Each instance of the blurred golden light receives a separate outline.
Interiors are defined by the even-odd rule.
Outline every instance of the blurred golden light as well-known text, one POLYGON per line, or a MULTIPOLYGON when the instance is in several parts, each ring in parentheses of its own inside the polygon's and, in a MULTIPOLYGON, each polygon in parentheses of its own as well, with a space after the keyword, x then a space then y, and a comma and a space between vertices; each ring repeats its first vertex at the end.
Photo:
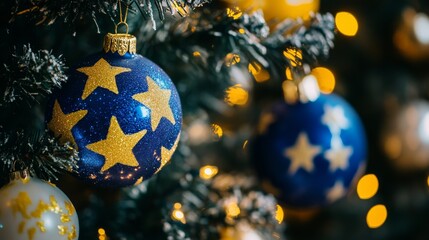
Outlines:
POLYGON ((354 36, 357 34, 358 30, 358 22, 357 20, 351 13, 347 12, 338 12, 335 17, 335 23, 337 28, 339 32, 346 36, 354 36))
POLYGON ((398 135, 394 134, 385 138, 384 147, 386 154, 392 159, 396 159, 400 157, 401 156, 402 148, 402 144, 401 139, 398 135))
POLYGON ((228 67, 232 66, 240 62, 241 60, 240 56, 238 54, 232 53, 228 53, 225 57, 225 65, 228 67))
POLYGON ((176 202, 176 204, 175 202, 173 206, 175 209, 179 209, 183 206, 181 204, 176 202))
POLYGON ((201 53, 197 51, 194 51, 193 54, 194 57, 200 57, 201 55, 201 53))
POLYGON ((429 187, 429 175, 427 178, 427 183, 429 187))
POLYGON ((283 208, 279 205, 275 206, 277 207, 275 219, 279 222, 277 223, 281 224, 283 222, 284 218, 284 213, 283 208))
POLYGON ((181 209, 176 209, 172 212, 171 216, 173 220, 182 222, 184 225, 186 222, 185 216, 183 212, 184 211, 179 210, 181 209))
POLYGON ((335 87, 336 82, 334 74, 328 68, 322 67, 317 67, 312 70, 311 74, 316 77, 320 90, 323 93, 328 94, 332 93, 335 87))
POLYGON ((259 63, 255 62, 251 63, 249 63, 248 68, 249 72, 252 74, 256 81, 257 82, 264 82, 269 80, 270 79, 270 75, 268 71, 263 68, 259 63))
POLYGON ((99 228, 98 230, 98 234, 101 235, 105 235, 105 230, 103 228, 99 228))
POLYGON ((291 104, 295 103, 298 99, 299 96, 298 91, 298 87, 294 82, 287 80, 282 82, 282 87, 285 101, 290 104, 291 104))
POLYGON ((357 191, 359 198, 364 199, 369 199, 373 197, 377 192, 379 187, 379 182, 377 176, 373 174, 367 174, 360 179, 357 186, 357 191))
POLYGON ((292 48, 287 48, 283 53, 286 58, 290 60, 290 63, 292 67, 301 66, 302 64, 302 52, 300 49, 292 48))
POLYGON ((366 219, 368 227, 371 228, 378 228, 383 225, 387 218, 387 210, 385 206, 381 204, 379 204, 374 206, 368 211, 366 219))
POLYGON ((239 33, 244 34, 245 32, 246 31, 242 28, 240 28, 239 31, 239 33))
POLYGON ((235 202, 233 202, 229 204, 225 207, 225 209, 227 216, 227 217, 231 217, 232 218, 237 217, 240 213, 241 212, 239 207, 237 203, 235 202))
POLYGON ((242 12, 239 7, 234 7, 236 8, 227 8, 227 16, 235 20, 241 17, 243 13, 242 12))
POLYGON ((245 140, 242 147, 244 150, 247 146, 248 142, 248 140, 245 140))
POLYGON ((99 228, 98 231, 99 236, 98 237, 99 240, 105 240, 106 238, 106 234, 104 229, 103 228, 99 228))
POLYGON ((292 72, 290 68, 288 66, 285 71, 286 79, 289 80, 293 80, 292 72))
POLYGON ((209 165, 207 165, 200 168, 199 174, 201 178, 207 180, 213 178, 218 172, 218 167, 209 165))
POLYGON ((223 135, 223 131, 221 127, 217 124, 212 124, 212 130, 215 135, 219 138, 221 138, 223 135))
POLYGON ((248 93, 245 89, 242 88, 240 84, 236 84, 236 85, 229 87, 226 91, 226 95, 224 100, 227 104, 231 106, 238 105, 244 105, 247 103, 249 94, 248 93))

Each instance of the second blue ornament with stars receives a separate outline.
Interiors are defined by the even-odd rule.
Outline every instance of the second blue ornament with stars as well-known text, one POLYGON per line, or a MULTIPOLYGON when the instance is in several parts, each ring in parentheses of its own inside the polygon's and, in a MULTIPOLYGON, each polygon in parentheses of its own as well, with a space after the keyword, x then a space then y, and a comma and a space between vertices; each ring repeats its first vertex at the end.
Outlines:
POLYGON ((286 207, 299 209, 320 207, 335 201, 346 195, 355 180, 364 167, 367 151, 366 138, 362 124, 357 114, 348 103, 338 96, 332 95, 320 95, 318 99, 313 102, 290 104, 282 102, 274 106, 261 117, 259 131, 252 144, 251 148, 253 160, 257 171, 266 186, 270 188, 277 197, 286 207))
POLYGON ((121 34, 113 35, 106 36, 105 51, 91 56, 77 64, 74 68, 70 69, 69 79, 66 85, 54 95, 48 109, 47 118, 48 128, 63 141, 68 141, 78 149, 79 159, 78 177, 86 181, 100 186, 121 187, 137 184, 149 178, 161 169, 170 159, 177 147, 181 131, 182 117, 180 100, 176 88, 166 73, 159 67, 149 60, 135 53, 135 38, 130 35, 121 34))

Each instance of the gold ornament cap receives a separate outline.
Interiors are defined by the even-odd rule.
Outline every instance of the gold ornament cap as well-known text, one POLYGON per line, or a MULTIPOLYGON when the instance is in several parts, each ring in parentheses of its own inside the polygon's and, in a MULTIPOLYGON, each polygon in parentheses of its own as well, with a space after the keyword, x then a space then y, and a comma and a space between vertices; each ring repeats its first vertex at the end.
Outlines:
POLYGON ((10 174, 10 181, 14 181, 24 179, 28 179, 30 177, 30 173, 28 169, 26 169, 19 171, 15 171, 11 173, 10 174))
POLYGON ((110 52, 114 53, 117 52, 121 56, 125 55, 127 52, 131 54, 135 54, 136 52, 136 37, 127 33, 123 34, 114 33, 116 34, 108 33, 104 38, 103 48, 106 53, 110 52))

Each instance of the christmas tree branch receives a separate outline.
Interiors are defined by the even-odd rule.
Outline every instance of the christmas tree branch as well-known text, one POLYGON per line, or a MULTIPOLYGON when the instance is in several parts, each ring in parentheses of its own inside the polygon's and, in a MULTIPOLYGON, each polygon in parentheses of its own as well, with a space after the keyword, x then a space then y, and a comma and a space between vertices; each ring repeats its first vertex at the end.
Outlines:
POLYGON ((52 92, 53 88, 61 86, 61 84, 67 80, 67 78, 64 72, 66 68, 62 59, 61 56, 57 57, 53 55, 50 51, 44 50, 33 52, 29 45, 24 45, 22 49, 22 53, 15 52, 11 57, 10 61, 0 66, 0 91, 2 98, 0 102, 0 106, 4 106, 5 104, 18 103, 23 100, 30 104, 36 101, 38 97, 46 96, 52 92))
MULTIPOLYGON (((85 1, 79 0, 38 0, 36 1, 29 0, 25 1, 16 1, 14 17, 24 14, 30 14, 37 20, 37 24, 44 24, 51 25, 59 19, 74 26, 80 21, 85 20, 90 20, 95 23, 99 33, 98 25, 99 19, 104 16, 108 16, 115 23, 119 22, 116 19, 118 7, 118 0, 89 0, 85 1)), ((120 2, 130 8, 130 11, 140 12, 145 19, 150 19, 156 28, 156 19, 164 20, 166 12, 172 15, 177 14, 181 16, 186 15, 188 11, 200 6, 211 0, 121 0, 120 2)))
MULTIPOLYGON (((6 131, 0 126, 0 169, 6 173, 20 169, 15 169, 19 164, 21 168, 25 167, 28 168, 32 175, 47 180, 57 179, 55 175, 60 172, 77 170, 77 153, 68 143, 64 144, 60 144, 54 137, 47 132, 29 134, 25 134, 23 131, 13 132, 6 131)), ((2 176, 7 177, 7 175, 2 174, 2 176)))

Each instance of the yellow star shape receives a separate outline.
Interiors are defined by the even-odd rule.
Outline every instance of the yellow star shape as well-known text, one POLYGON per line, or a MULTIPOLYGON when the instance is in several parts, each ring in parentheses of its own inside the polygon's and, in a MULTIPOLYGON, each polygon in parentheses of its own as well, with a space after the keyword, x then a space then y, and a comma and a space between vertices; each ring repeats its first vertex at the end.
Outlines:
POLYGON ((102 155, 105 157, 105 162, 101 169, 101 173, 109 169, 115 165, 120 164, 132 167, 140 166, 132 150, 135 146, 143 137, 147 132, 147 130, 143 130, 139 132, 132 134, 128 135, 123 132, 116 118, 117 117, 112 116, 106 139, 93 143, 87 145, 86 147, 90 150, 102 155))
POLYGON ((151 115, 151 121, 152 131, 155 131, 158 126, 160 122, 162 117, 164 117, 169 120, 173 124, 175 124, 175 120, 169 103, 171 95, 171 90, 161 89, 156 83, 153 79, 148 76, 147 78, 148 89, 146 92, 137 94, 132 97, 150 109, 151 115))
POLYGON ((177 147, 179 142, 180 137, 180 133, 175 141, 175 142, 171 148, 172 149, 168 149, 163 146, 161 146, 161 157, 160 159, 158 158, 159 161, 161 161, 161 162, 160 166, 156 172, 157 173, 169 162, 177 147))
POLYGON ((72 132, 72 128, 89 112, 86 110, 80 110, 73 112, 69 114, 65 114, 62 110, 58 101, 56 100, 54 104, 51 121, 48 124, 48 128, 53 131, 56 137, 60 136, 60 140, 63 142, 69 141, 76 146, 76 144, 72 132))
POLYGON ((122 73, 131 71, 131 69, 127 68, 111 66, 107 61, 102 58, 96 62, 93 66, 87 67, 78 68, 77 71, 86 74, 88 77, 83 91, 82 98, 83 100, 87 98, 95 89, 99 87, 107 89, 117 94, 119 93, 116 82, 116 76, 122 73))

